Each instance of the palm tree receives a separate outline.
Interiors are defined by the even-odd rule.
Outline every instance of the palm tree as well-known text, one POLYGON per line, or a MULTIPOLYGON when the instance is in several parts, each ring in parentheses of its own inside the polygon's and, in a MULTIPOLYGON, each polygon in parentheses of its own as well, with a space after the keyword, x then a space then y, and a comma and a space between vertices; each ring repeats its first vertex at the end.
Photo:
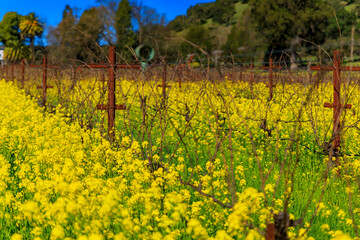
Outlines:
POLYGON ((29 47, 24 44, 20 41, 10 41, 6 47, 4 51, 4 57, 7 61, 11 62, 15 62, 19 61, 23 59, 27 59, 28 58, 30 54, 29 47))
POLYGON ((34 42, 35 36, 40 36, 43 32, 44 31, 43 24, 40 23, 38 17, 34 14, 36 13, 30 13, 29 15, 23 16, 21 20, 20 21, 19 27, 23 36, 29 38, 30 40, 30 46, 32 57, 33 62, 35 57, 34 42))

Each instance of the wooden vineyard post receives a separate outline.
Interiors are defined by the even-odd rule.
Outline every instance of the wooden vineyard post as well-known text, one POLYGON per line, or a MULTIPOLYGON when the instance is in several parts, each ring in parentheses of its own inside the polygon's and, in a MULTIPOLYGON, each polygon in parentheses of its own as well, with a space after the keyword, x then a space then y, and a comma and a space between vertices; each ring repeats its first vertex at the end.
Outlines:
POLYGON ((43 61, 43 70, 42 87, 43 96, 44 106, 45 106, 47 99, 47 67, 46 69, 47 62, 47 58, 48 57, 44 56, 43 61))
POLYGON ((166 72, 167 70, 166 61, 164 58, 163 69, 162 84, 162 95, 165 100, 166 94, 166 76, 167 78, 166 72))
POLYGON ((7 82, 8 74, 8 68, 7 64, 3 66, 3 77, 7 82))
POLYGON ((193 75, 192 77, 193 72, 191 70, 191 62, 195 55, 193 54, 189 56, 186 62, 187 66, 187 70, 188 74, 187 73, 188 77, 188 80, 193 79, 193 75))
POLYGON ((1 65, 1 80, 5 79, 5 69, 4 65, 1 65))
POLYGON ((275 240, 275 223, 268 223, 267 226, 265 236, 265 240, 275 240))
POLYGON ((52 86, 48 86, 47 83, 47 57, 45 56, 44 55, 42 67, 43 68, 42 85, 43 86, 38 86, 39 89, 42 89, 42 92, 43 106, 46 106, 47 98, 47 90, 48 88, 52 88, 52 86))
POLYGON ((276 68, 281 68, 281 66, 273 66, 273 59, 269 59, 269 66, 267 67, 261 67, 261 69, 269 69, 269 83, 265 85, 269 88, 269 100, 272 100, 273 96, 273 88, 276 87, 276 84, 273 83, 273 69, 276 68))
MULTIPOLYGON (((333 104, 329 103, 325 103, 324 106, 325 107, 329 108, 333 108, 333 141, 331 149, 334 153, 338 151, 340 146, 341 136, 340 137, 341 127, 340 119, 341 115, 341 111, 343 108, 350 109, 352 105, 348 104, 342 106, 340 97, 341 77, 340 73, 341 71, 341 61, 340 52, 341 51, 338 50, 334 51, 334 57, 333 61, 334 65, 333 74, 333 104)), ((338 156, 336 156, 336 160, 335 161, 337 166, 339 166, 338 156)))
POLYGON ((116 105, 115 96, 115 66, 116 60, 115 47, 111 46, 109 50, 109 57, 110 65, 109 70, 108 91, 108 127, 110 139, 113 140, 114 138, 115 115, 115 109, 116 105))
POLYGON ((4 67, 4 78, 7 82, 9 80, 7 79, 8 77, 8 68, 6 64, 4 67))
POLYGON ((179 69, 179 76, 178 80, 179 84, 179 88, 181 89, 182 79, 182 67, 180 64, 179 69))
POLYGON ((21 88, 24 88, 25 74, 25 70, 24 61, 22 58, 21 63, 21 88))
POLYGON ((167 81, 166 77, 167 77, 166 73, 167 69, 166 59, 164 57, 163 61, 163 65, 162 80, 162 84, 161 84, 157 86, 162 88, 162 106, 165 107, 166 95, 166 88, 169 87, 166 83, 167 81))
POLYGON ((7 65, 6 70, 6 81, 10 81, 11 77, 10 76, 10 72, 11 68, 10 70, 10 65, 7 65))
POLYGON ((242 78, 243 73, 243 69, 241 68, 240 67, 239 81, 242 82, 243 80, 243 76, 242 78))
POLYGON ((312 78, 310 62, 308 62, 307 70, 308 72, 308 84, 311 84, 312 82, 312 78))
POLYGON ((11 64, 11 80, 13 83, 14 79, 14 64, 11 64))
POLYGON ((71 79, 74 83, 76 79, 76 66, 74 65, 73 64, 72 69, 71 79))
POLYGON ((97 105, 97 109, 102 110, 106 110, 108 114, 108 129, 109 139, 111 143, 113 143, 115 136, 115 110, 121 110, 126 109, 126 105, 116 105, 115 92, 115 74, 116 64, 115 66, 116 60, 115 48, 114 46, 110 46, 109 51, 109 62, 110 64, 108 68, 109 72, 108 85, 108 104, 106 105, 97 105))
POLYGON ((272 100, 273 96, 273 87, 277 86, 273 84, 273 59, 270 59, 269 62, 269 84, 267 84, 267 87, 269 87, 269 100, 272 100))
POLYGON ((166 72, 167 68, 166 67, 166 62, 164 58, 163 69, 162 84, 162 95, 165 100, 166 94, 166 72))
POLYGON ((253 88, 254 74, 253 70, 254 66, 252 62, 250 65, 250 86, 252 96, 253 94, 253 88))
MULTIPOLYGON (((341 68, 341 63, 340 50, 334 51, 333 63, 333 67, 326 67, 316 66, 310 67, 311 70, 315 70, 320 71, 324 70, 329 71, 333 71, 333 103, 324 103, 324 107, 329 108, 333 108, 333 126, 332 143, 331 148, 329 154, 332 157, 336 155, 335 162, 338 167, 340 165, 339 161, 339 157, 335 154, 333 153, 338 153, 341 141, 341 124, 340 120, 341 116, 341 111, 344 109, 351 109, 351 104, 344 104, 346 105, 341 104, 341 95, 340 97, 341 89, 341 69, 348 70, 348 67, 341 68)), ((359 71, 360 69, 354 67, 353 71, 359 71)))

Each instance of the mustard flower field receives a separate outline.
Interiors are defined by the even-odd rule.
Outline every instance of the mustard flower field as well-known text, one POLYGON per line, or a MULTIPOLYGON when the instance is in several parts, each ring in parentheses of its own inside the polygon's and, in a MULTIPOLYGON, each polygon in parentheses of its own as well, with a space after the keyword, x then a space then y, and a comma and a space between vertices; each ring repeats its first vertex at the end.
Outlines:
POLYGON ((48 105, 41 107, 38 103, 39 91, 31 83, 22 91, 12 82, 0 81, 0 239, 86 239, 93 240, 100 239, 264 239, 270 224, 275 222, 277 229, 276 236, 285 236, 291 239, 359 239, 360 215, 360 125, 360 90, 357 84, 349 84, 343 87, 343 103, 352 103, 352 108, 342 112, 341 149, 329 159, 329 149, 332 137, 333 109, 324 107, 324 102, 332 102, 332 86, 328 83, 311 84, 289 83, 277 85, 272 101, 268 99, 268 89, 264 83, 253 83, 224 81, 215 83, 202 81, 183 83, 181 87, 174 83, 164 93, 155 79, 150 81, 118 79, 116 93, 116 103, 126 105, 126 110, 116 110, 115 139, 112 145, 108 140, 106 111, 97 110, 95 105, 107 103, 106 85, 94 79, 83 79, 76 82, 51 80, 54 88, 48 90, 48 105))

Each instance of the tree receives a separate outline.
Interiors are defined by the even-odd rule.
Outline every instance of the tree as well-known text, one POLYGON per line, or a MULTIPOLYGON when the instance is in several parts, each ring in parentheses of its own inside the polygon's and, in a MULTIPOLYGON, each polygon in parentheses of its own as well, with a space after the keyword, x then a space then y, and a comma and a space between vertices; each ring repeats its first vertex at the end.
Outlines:
POLYGON ((9 42, 8 42, 6 47, 4 51, 4 58, 11 62, 17 62, 23 59, 28 59, 30 55, 30 51, 28 46, 26 46, 23 42, 19 41, 11 41, 9 42))
POLYGON ((21 15, 20 15, 15 12, 9 12, 4 15, 4 16, 1 22, 0 23, 0 40, 5 46, 9 45, 9 43, 16 41, 21 41, 21 35, 19 30, 19 26, 21 15))
POLYGON ((19 27, 23 36, 29 38, 30 40, 30 46, 32 58, 33 61, 35 59, 35 55, 34 42, 36 36, 40 36, 43 32, 44 31, 43 24, 41 24, 38 18, 35 14, 36 13, 29 13, 31 14, 22 17, 20 21, 19 27))
POLYGON ((253 24, 250 11, 246 9, 243 13, 242 17, 238 19, 237 23, 233 26, 225 44, 222 46, 222 50, 224 50, 224 55, 231 55, 236 58, 237 61, 246 62, 253 62, 255 59, 255 52, 263 50, 267 45, 263 43, 265 42, 261 35, 257 33, 253 26, 253 24))
MULTIPOLYGON (((239 0, 216 0, 215 2, 203 3, 199 3, 195 5, 188 8, 186 16, 187 20, 187 23, 189 23, 193 26, 204 24, 208 21, 207 20, 212 18, 214 22, 221 24, 225 24, 227 25, 231 24, 231 20, 236 11, 235 10, 235 4, 239 0)), ((177 24, 180 22, 184 22, 184 19, 175 19, 173 24, 177 24)), ((182 26, 177 26, 178 28, 182 26)))
POLYGON ((72 8, 68 5, 66 5, 64 10, 63 11, 63 15, 62 20, 59 24, 58 26, 60 31, 60 36, 59 41, 60 39, 60 44, 67 45, 68 45, 68 41, 73 38, 74 34, 74 29, 73 29, 77 22, 77 20, 76 16, 75 16, 72 8))
POLYGON ((74 63, 74 59, 76 59, 77 51, 77 41, 76 37, 77 33, 75 29, 75 26, 77 22, 77 18, 74 14, 73 9, 67 4, 64 10, 63 9, 63 14, 61 22, 55 27, 49 29, 48 40, 54 51, 51 51, 50 54, 58 61, 62 63, 74 63))
POLYGON ((341 35, 346 36, 350 36, 351 34, 352 26, 356 24, 356 16, 354 12, 351 12, 353 13, 347 11, 343 8, 336 10, 336 18, 334 14, 329 20, 329 23, 326 29, 326 34, 327 38, 334 39, 338 39, 340 35, 339 28, 341 32, 341 35))
POLYGON ((115 45, 117 39, 115 27, 116 13, 118 7, 118 3, 114 1, 108 0, 98 0, 96 1, 102 4, 97 8, 99 16, 103 25, 101 36, 101 42, 106 42, 108 46, 109 45, 115 45))
MULTIPOLYGON (((185 37, 185 39, 193 43, 204 50, 210 54, 213 46, 212 42, 213 38, 210 33, 210 31, 202 26, 196 26, 191 28, 190 28, 185 37)), ((201 51, 197 48, 193 46, 186 42, 183 42, 181 46, 181 50, 184 54, 195 53, 201 53, 201 51)))
POLYGON ((29 57, 29 48, 25 45, 19 29, 19 27, 21 16, 15 12, 7 12, 0 23, 0 41, 4 44, 6 48, 4 54, 5 58, 10 61, 17 61, 21 59, 29 57))
POLYGON ((149 39, 160 38, 162 37, 160 36, 156 36, 152 31, 153 26, 159 25, 164 26, 166 25, 165 15, 163 14, 159 14, 155 9, 148 6, 144 5, 136 0, 133 0, 131 3, 133 17, 136 22, 138 28, 137 35, 137 40, 139 44, 150 44, 151 40, 149 39))
POLYGON ((103 33, 103 24, 99 15, 98 9, 96 7, 92 7, 92 8, 85 10, 80 17, 79 20, 75 26, 76 34, 76 40, 77 40, 75 44, 76 48, 76 59, 87 62, 92 62, 96 60, 101 53, 99 47, 101 36, 102 31, 103 33))
POLYGON ((211 3, 200 3, 193 6, 190 6, 187 11, 187 16, 189 20, 189 22, 193 24, 194 25, 198 25, 206 23, 206 20, 212 17, 213 17, 215 3, 213 2, 209 2, 211 3))
MULTIPOLYGON (((269 54, 274 50, 280 50, 290 48, 292 52, 297 42, 297 39, 302 38, 318 44, 322 44, 326 38, 325 30, 332 12, 331 7, 323 0, 281 0, 277 1, 269 0, 250 0, 249 4, 251 8, 251 15, 255 24, 257 31, 262 34, 267 41, 268 45, 268 54, 269 54)), ((282 52, 275 52, 273 55, 279 56, 282 52)), ((264 58, 268 58, 267 54, 264 58)))
POLYGON ((178 32, 183 30, 189 26, 189 22, 187 17, 185 16, 187 15, 177 15, 174 20, 170 21, 168 25, 167 25, 169 29, 174 30, 176 32, 178 32))
POLYGON ((237 1, 231 0, 217 0, 214 5, 212 12, 214 22, 216 22, 220 24, 224 24, 229 25, 231 22, 231 20, 236 11, 235 12, 235 7, 234 3, 237 1))
POLYGON ((135 36, 132 25, 131 20, 131 15, 132 9, 128 0, 121 0, 119 3, 116 13, 115 26, 116 33, 117 39, 117 44, 116 44, 119 50, 123 53, 123 57, 127 59, 129 59, 131 55, 132 54, 128 51, 127 47, 134 47, 135 41, 135 36))

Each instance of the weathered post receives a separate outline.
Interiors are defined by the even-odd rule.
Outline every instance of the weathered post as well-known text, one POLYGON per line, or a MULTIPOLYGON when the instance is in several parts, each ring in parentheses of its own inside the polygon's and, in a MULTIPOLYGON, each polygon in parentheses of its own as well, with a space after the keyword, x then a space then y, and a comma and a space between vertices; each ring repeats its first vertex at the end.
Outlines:
MULTIPOLYGON (((332 145, 330 150, 330 156, 333 157, 339 150, 341 139, 340 135, 341 131, 341 125, 340 121, 341 113, 342 109, 350 109, 352 105, 348 104, 345 105, 341 104, 340 93, 341 93, 340 89, 341 71, 341 61, 340 50, 334 51, 333 64, 334 64, 332 68, 329 68, 329 70, 333 70, 333 103, 325 103, 323 107, 333 108, 333 128, 332 145)), ((338 156, 336 156, 335 162, 338 167, 340 165, 338 156)))
POLYGON ((253 70, 254 66, 252 62, 250 65, 250 85, 252 96, 253 94, 253 88, 254 74, 253 70))
POLYGON ((273 69, 276 68, 280 68, 280 66, 274 67, 273 64, 273 59, 269 59, 269 66, 267 67, 262 67, 262 69, 269 69, 269 83, 265 85, 268 87, 269 87, 269 100, 272 100, 273 96, 273 88, 277 86, 273 83, 273 69))
POLYGON ((11 81, 14 81, 14 64, 11 64, 11 81))
POLYGON ((270 59, 269 64, 269 99, 272 100, 273 96, 273 85, 274 87, 273 82, 273 59, 270 59))
POLYGON ((162 76, 163 74, 162 79, 162 94, 164 100, 166 96, 166 79, 167 75, 166 74, 167 68, 166 64, 166 60, 164 57, 163 62, 163 72, 162 76))
POLYGON ((107 110, 108 118, 108 129, 109 139, 111 143, 113 143, 115 136, 115 110, 126 109, 126 105, 116 105, 115 92, 115 79, 116 59, 115 48, 114 46, 110 46, 109 51, 109 62, 110 64, 108 68, 109 73, 108 82, 108 104, 106 105, 97 105, 97 109, 103 110, 107 110))
POLYGON ((240 67, 239 80, 241 83, 242 79, 242 75, 243 71, 241 70, 244 70, 240 67))
POLYGON ((52 88, 52 86, 48 86, 47 83, 47 59, 46 54, 43 59, 43 64, 39 66, 42 66, 43 70, 42 82, 42 86, 38 86, 38 89, 42 89, 42 102, 43 106, 46 106, 47 98, 47 90, 48 88, 52 88))
POLYGON ((162 104, 163 108, 165 106, 166 96, 166 88, 170 86, 166 84, 167 80, 166 82, 167 78, 166 80, 167 74, 166 76, 167 67, 166 60, 164 56, 163 60, 163 64, 162 79, 162 84, 160 84, 157 86, 162 88, 162 104))
POLYGON ((43 61, 43 72, 42 87, 43 95, 43 99, 44 107, 47 101, 47 58, 48 57, 44 56, 43 61))
POLYGON ((116 47, 112 46, 109 49, 109 57, 110 65, 109 69, 108 90, 108 128, 109 134, 111 141, 113 141, 115 134, 114 135, 115 115, 115 67, 116 59, 115 48, 116 47))
POLYGON ((8 76, 9 78, 8 73, 8 67, 6 64, 5 67, 4 73, 5 77, 4 77, 7 82, 8 80, 8 76))
POLYGON ((181 88, 182 80, 182 66, 179 66, 179 81, 178 79, 179 83, 179 88, 181 88))
POLYGON ((24 61, 22 58, 21 63, 21 88, 24 88, 25 74, 25 70, 24 61))

